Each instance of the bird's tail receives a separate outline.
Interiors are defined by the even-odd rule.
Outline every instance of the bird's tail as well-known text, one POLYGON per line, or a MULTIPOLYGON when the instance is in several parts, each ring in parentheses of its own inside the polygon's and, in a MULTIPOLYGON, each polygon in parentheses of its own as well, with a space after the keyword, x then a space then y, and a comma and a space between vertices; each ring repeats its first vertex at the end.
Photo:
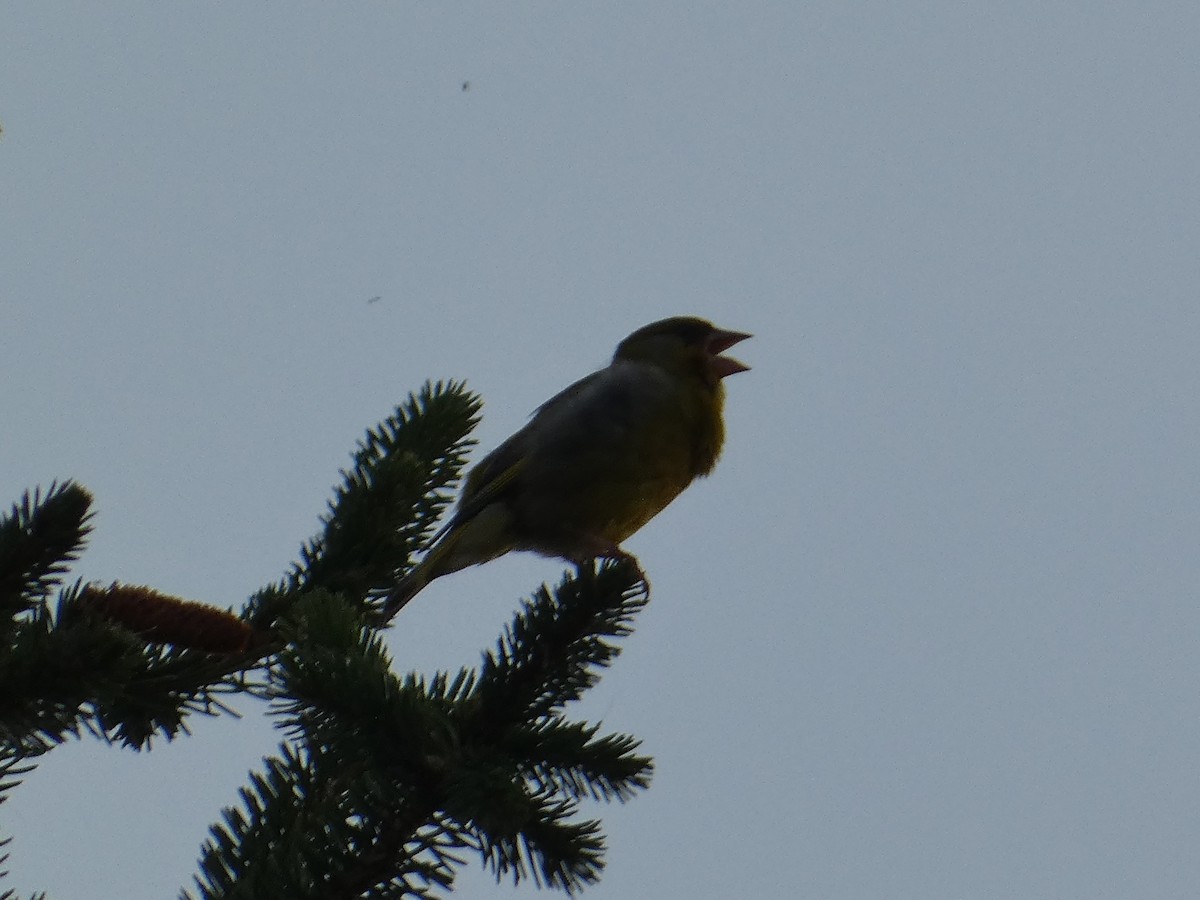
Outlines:
POLYGON ((385 619, 390 619, 418 594, 433 578, 426 572, 424 564, 419 564, 400 580, 386 595, 382 610, 382 614, 385 619))
POLYGON ((386 621, 397 613, 434 579, 462 567, 465 563, 453 564, 452 553, 460 538, 461 530, 448 526, 435 536, 434 541, 422 560, 406 573, 385 596, 382 615, 386 621))
POLYGON ((464 521, 453 520, 437 535, 423 559, 398 581, 385 597, 382 614, 387 620, 400 610, 434 579, 495 558, 515 549, 511 536, 513 528, 511 510, 501 504, 491 504, 464 521))

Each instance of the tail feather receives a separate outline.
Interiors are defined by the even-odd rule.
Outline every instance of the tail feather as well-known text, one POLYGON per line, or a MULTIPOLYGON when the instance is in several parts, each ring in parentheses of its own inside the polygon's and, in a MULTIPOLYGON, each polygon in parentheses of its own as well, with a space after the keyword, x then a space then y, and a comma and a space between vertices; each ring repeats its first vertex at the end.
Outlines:
POLYGON ((506 505, 494 503, 485 507, 466 520, 453 520, 440 532, 422 560, 407 573, 386 596, 382 612, 385 619, 390 618, 409 602, 434 579, 470 566, 491 560, 516 548, 511 536, 513 532, 513 514, 506 505))
POLYGON ((386 596, 382 612, 384 618, 389 619, 397 613, 421 591, 432 579, 424 571, 424 564, 419 564, 399 581, 386 596))
POLYGON ((426 553, 423 559, 405 574, 386 596, 382 612, 383 616, 389 619, 397 613, 434 579, 462 567, 462 565, 449 564, 449 557, 458 542, 461 530, 448 526, 435 536, 435 541, 426 553))

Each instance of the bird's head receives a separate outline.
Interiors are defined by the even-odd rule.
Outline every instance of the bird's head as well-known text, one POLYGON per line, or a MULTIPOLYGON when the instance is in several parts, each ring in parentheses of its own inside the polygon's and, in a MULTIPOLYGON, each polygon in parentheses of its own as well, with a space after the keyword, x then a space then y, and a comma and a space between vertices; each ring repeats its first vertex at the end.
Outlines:
POLYGON ((714 388, 724 377, 750 369, 744 363, 721 354, 737 343, 750 337, 750 334, 720 329, 708 321, 694 317, 674 317, 647 325, 631 334, 618 345, 614 359, 652 363, 672 371, 698 375, 714 388))

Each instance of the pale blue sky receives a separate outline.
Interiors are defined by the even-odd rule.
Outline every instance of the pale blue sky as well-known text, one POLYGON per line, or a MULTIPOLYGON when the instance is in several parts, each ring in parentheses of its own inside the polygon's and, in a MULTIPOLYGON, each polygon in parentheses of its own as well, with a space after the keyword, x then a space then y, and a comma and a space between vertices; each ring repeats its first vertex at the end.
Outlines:
MULTIPOLYGON (((0 346, 5 364, 0 503, 56 478, 77 478, 97 495, 97 532, 75 576, 146 583, 194 599, 233 606, 284 570, 310 533, 357 438, 427 377, 466 378, 488 403, 477 437, 490 448, 554 391, 603 363, 624 334, 663 315, 698 314, 757 336, 736 351, 754 370, 729 381, 727 452, 717 470, 628 543, 654 581, 654 599, 614 669, 578 713, 640 736, 658 764, 653 788, 627 807, 591 807, 610 833, 609 872, 588 897, 976 900, 1200 896, 1200 491, 1197 480, 1200 306, 1200 8, 1192 3, 1092 3, 728 3, 8 4, 0 28, 0 346)), ((207 827, 278 738, 253 705, 243 720, 194 720, 195 737, 141 755, 84 742, 55 751, 3 807, 3 826, 16 836, 6 888, 48 889, 56 900, 171 898, 190 878, 207 827)), ((458 668, 492 642, 523 594, 562 571, 558 562, 517 556, 437 582, 407 610, 389 638, 398 669, 458 668)), ((511 896, 473 869, 462 876, 460 896, 511 896)))

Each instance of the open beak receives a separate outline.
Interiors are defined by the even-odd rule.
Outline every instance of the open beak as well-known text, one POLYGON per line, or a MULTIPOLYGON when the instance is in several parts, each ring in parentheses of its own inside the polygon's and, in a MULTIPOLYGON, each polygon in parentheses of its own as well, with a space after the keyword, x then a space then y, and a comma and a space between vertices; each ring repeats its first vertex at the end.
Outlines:
POLYGON ((750 367, 731 357, 721 356, 722 352, 753 335, 746 333, 714 329, 708 340, 706 347, 711 357, 711 364, 718 377, 723 378, 739 372, 748 371, 750 367))

